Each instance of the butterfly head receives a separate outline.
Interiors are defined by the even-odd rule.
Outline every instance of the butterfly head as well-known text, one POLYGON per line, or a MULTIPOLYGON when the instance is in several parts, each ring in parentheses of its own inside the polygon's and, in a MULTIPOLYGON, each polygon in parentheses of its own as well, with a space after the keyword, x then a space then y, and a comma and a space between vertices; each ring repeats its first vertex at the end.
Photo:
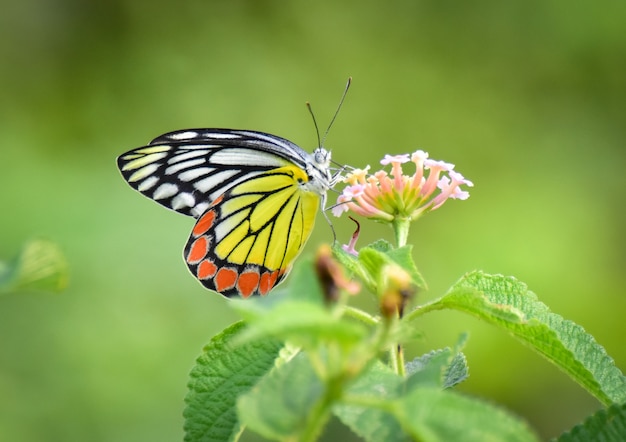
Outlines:
POLYGON ((323 168, 329 168, 331 159, 331 152, 322 147, 317 147, 314 151, 312 155, 313 159, 313 162, 323 168))
POLYGON ((309 180, 309 181, 303 185, 309 190, 321 194, 325 194, 328 189, 332 187, 332 183, 333 179, 330 170, 331 152, 322 147, 318 147, 310 155, 306 165, 306 170, 309 180))

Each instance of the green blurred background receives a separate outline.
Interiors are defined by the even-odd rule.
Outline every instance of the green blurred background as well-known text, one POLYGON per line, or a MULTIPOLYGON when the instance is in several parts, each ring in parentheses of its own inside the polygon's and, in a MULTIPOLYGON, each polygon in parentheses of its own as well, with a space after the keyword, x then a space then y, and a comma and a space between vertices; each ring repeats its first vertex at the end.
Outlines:
MULTIPOLYGON (((187 373, 209 337, 236 319, 223 299, 204 290, 188 273, 180 255, 193 221, 167 210, 133 192, 117 173, 114 157, 165 132, 188 127, 225 127, 261 130, 285 137, 310 150, 317 140, 304 102, 310 100, 323 129, 332 116, 348 76, 355 78, 340 116, 325 143, 337 161, 355 166, 375 165, 383 154, 428 150, 433 158, 451 162, 476 185, 468 202, 453 201, 416 223, 411 234, 416 259, 431 288, 420 299, 433 299, 469 269, 520 277, 554 311, 578 323, 595 336, 622 369, 626 368, 624 263, 626 99, 626 3, 617 0, 573 4, 569 1, 471 2, 431 1, 132 1, 26 0, 3 3, 0 21, 0 143, 0 258, 9 259, 29 237, 48 237, 61 245, 72 269, 70 287, 61 295, 23 293, 0 297, 0 439, 14 441, 181 441, 187 373)), ((467 352, 472 375, 461 389, 499 403, 528 420, 543 438, 557 435, 601 407, 599 403, 547 362, 496 329, 458 313, 440 311, 424 319, 425 340, 409 348, 412 355, 454 343, 460 331, 471 331, 467 352)), ((306 251, 332 239, 330 231, 321 218, 306 251)), ((361 244, 392 233, 381 225, 364 224, 361 244)), ((347 240, 353 225, 343 217, 334 223, 341 239, 347 240)), ((348 432, 334 423, 325 440, 350 437, 348 432)))

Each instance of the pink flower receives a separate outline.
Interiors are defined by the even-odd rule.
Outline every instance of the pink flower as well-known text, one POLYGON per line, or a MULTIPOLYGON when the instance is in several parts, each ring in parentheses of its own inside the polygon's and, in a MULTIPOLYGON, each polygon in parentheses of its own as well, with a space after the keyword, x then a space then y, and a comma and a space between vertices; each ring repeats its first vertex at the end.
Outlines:
POLYGON ((342 245, 342 249, 348 253, 358 257, 358 253, 355 247, 360 234, 360 225, 357 220, 351 217, 351 216, 349 217, 356 225, 356 229, 351 238, 350 242, 346 245, 342 245))
POLYGON ((423 214, 438 208, 450 198, 463 200, 469 198, 469 192, 460 186, 472 187, 473 183, 454 170, 454 164, 429 159, 426 152, 419 150, 412 154, 386 155, 380 163, 384 166, 391 165, 391 171, 380 170, 369 175, 369 165, 364 169, 356 169, 345 177, 343 181, 348 184, 341 194, 332 210, 335 217, 350 211, 368 218, 388 222, 399 219, 414 221, 423 214), (404 174, 403 164, 414 162, 415 170, 411 176, 404 174))

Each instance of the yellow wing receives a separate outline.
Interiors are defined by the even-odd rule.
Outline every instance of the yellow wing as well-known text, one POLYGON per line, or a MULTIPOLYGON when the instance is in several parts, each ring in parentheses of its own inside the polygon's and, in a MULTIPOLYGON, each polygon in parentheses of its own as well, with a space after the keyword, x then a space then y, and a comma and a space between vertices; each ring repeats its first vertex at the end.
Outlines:
POLYGON ((295 166, 284 166, 254 177, 230 189, 215 201, 196 223, 185 249, 185 259, 192 273, 208 288, 227 296, 239 295, 246 297, 257 294, 265 295, 286 276, 311 233, 320 201, 320 195, 300 186, 309 179, 303 170, 295 166))

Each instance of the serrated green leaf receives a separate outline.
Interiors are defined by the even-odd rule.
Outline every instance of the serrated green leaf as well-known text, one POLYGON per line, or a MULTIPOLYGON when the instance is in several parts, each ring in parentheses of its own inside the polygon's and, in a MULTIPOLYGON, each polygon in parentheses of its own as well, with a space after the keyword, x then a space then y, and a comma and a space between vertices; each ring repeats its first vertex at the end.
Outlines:
POLYGON ((40 239, 35 239, 29 241, 25 244, 17 257, 10 263, 0 263, 0 293, 12 292, 22 290, 36 290, 52 292, 60 292, 66 288, 68 281, 68 266, 64 256, 57 244, 51 241, 40 239))
POLYGON ((458 384, 466 380, 469 376, 469 370, 466 358, 463 353, 457 353, 451 361, 445 374, 443 385, 444 388, 449 388, 458 384))
POLYGON ((524 442, 539 441, 524 422, 500 409, 474 398, 470 398, 456 393, 450 390, 442 390, 430 387, 420 387, 411 391, 409 395, 395 400, 392 405, 392 412, 403 428, 413 439, 425 442, 444 442, 451 441, 478 442, 493 441, 524 442))
POLYGON ((406 371, 408 375, 406 380, 407 388, 410 390, 417 387, 434 387, 443 388, 444 377, 447 370, 453 357, 452 352, 448 347, 444 349, 434 350, 428 353, 414 359, 406 364, 406 371))
POLYGON ((450 390, 443 390, 437 387, 418 386, 410 391, 406 389, 401 378, 390 371, 387 367, 377 363, 351 386, 343 399, 348 403, 335 407, 335 413, 343 423, 368 442, 420 440, 426 442, 468 441, 467 442, 501 441, 526 442, 537 441, 536 437, 524 422, 503 410, 476 399, 457 394, 450 390))
POLYGON ((406 382, 408 391, 409 390, 418 386, 422 387, 429 386, 443 388, 449 388, 465 380, 470 375, 465 356, 461 351, 467 340, 467 334, 463 332, 460 336, 453 350, 447 347, 443 349, 435 350, 416 358, 406 364, 405 369, 407 376, 406 382))
POLYGON ((215 337, 206 345, 191 372, 188 384, 188 392, 185 399, 186 407, 183 414, 184 418, 185 441, 191 442, 226 441, 234 441, 242 429, 236 411, 236 400, 238 396, 248 391, 274 366, 274 362, 282 346, 280 342, 271 338, 236 346, 232 343, 246 327, 241 321, 229 327, 215 337))
POLYGON ((626 404, 615 404, 607 408, 599 411, 586 419, 583 423, 576 426, 553 441, 558 442, 586 442, 591 441, 614 442, 623 442, 626 438, 626 404))
POLYGON ((369 442, 404 442, 410 439, 393 416, 384 410, 384 403, 397 396, 404 380, 379 361, 375 361, 349 388, 344 396, 348 397, 367 397, 372 404, 378 402, 379 407, 341 403, 333 408, 333 413, 356 434, 369 442))
POLYGON ((243 423, 250 429, 269 439, 284 440, 299 440, 302 433, 312 426, 321 429, 321 422, 310 422, 315 419, 322 419, 329 414, 323 414, 325 388, 323 383, 319 380, 305 355, 300 353, 291 360, 274 370, 260 381, 252 390, 241 396, 237 402, 238 411, 243 423))
POLYGON ((367 245, 366 247, 384 253, 388 253, 394 249, 394 246, 389 242, 383 239, 379 239, 367 245))
POLYGON ((461 333, 454 347, 453 352, 454 356, 450 363, 450 364, 446 371, 443 386, 445 388, 449 388, 462 382, 469 377, 469 369, 466 358, 462 351, 469 338, 469 334, 466 332, 461 333))
POLYGON ((411 320, 429 311, 447 308, 464 311, 506 330, 515 337, 541 354, 565 372, 604 404, 626 402, 626 379, 603 348, 582 327, 551 312, 546 305, 537 300, 536 295, 528 290, 527 286, 514 278, 474 272, 467 275, 454 285, 445 296, 410 313, 405 319, 411 320))
POLYGON ((444 349, 435 350, 416 358, 406 364, 405 368, 407 375, 407 387, 411 389, 417 386, 423 387, 428 386, 444 388, 449 388, 465 380, 469 375, 469 371, 464 353, 459 353, 453 354, 449 348, 444 349))

